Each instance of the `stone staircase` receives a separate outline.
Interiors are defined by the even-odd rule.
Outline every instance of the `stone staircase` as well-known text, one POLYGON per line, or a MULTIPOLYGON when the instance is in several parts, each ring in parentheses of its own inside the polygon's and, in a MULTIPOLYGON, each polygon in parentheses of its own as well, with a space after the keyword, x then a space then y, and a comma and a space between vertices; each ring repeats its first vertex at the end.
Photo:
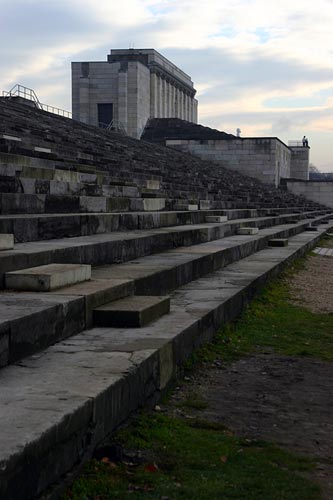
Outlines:
POLYGON ((316 245, 321 236, 333 226, 332 214, 327 208, 183 154, 90 127, 21 105, 0 100, 0 250, 0 318, 0 498, 11 500, 36 498, 48 491, 54 491, 68 473, 90 457, 95 447, 137 408, 157 400, 195 348, 212 337, 221 324, 235 318, 263 284, 291 261, 316 245))

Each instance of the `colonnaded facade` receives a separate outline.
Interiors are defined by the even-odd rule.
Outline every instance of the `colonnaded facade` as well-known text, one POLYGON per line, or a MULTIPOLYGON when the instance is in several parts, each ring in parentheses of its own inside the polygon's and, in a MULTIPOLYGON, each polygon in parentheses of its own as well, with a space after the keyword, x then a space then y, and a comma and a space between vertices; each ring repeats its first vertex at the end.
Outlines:
POLYGON ((185 73, 171 62, 153 49, 112 49, 106 62, 72 62, 72 110, 74 119, 92 125, 105 127, 112 123, 115 128, 123 128, 128 135, 139 139, 149 118, 179 118, 190 122, 197 123, 197 101, 195 97, 196 91, 190 76, 185 73))

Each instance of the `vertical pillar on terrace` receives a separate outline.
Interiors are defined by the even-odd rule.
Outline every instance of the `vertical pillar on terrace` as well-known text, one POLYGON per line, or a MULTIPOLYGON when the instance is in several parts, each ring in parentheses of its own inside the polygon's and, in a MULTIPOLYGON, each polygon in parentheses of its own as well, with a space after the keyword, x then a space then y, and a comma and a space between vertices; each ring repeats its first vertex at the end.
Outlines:
POLYGON ((79 101, 80 105, 79 112, 79 121, 80 121, 84 123, 89 124, 90 114, 90 101, 89 82, 89 78, 80 78, 79 83, 79 101))
POLYGON ((160 117, 163 118, 164 116, 164 82, 163 78, 160 77, 160 117))
POLYGON ((190 119, 190 110, 191 98, 187 93, 186 98, 186 119, 188 122, 192 121, 190 119))
POLYGON ((173 87, 171 83, 172 82, 168 82, 169 95, 168 104, 168 118, 171 117, 172 117, 172 95, 173 87))
POLYGON ((128 76, 127 71, 119 71, 118 76, 118 114, 117 118, 119 123, 119 127, 121 124, 127 132, 128 122, 128 105, 127 101, 128 89, 128 76))
POLYGON ((182 90, 180 90, 180 118, 183 119, 184 115, 184 95, 182 90))
POLYGON ((158 89, 157 84, 158 84, 157 80, 157 76, 154 72, 153 74, 152 72, 151 77, 150 99, 150 116, 152 117, 156 117, 157 115, 157 99, 158 89))
POLYGON ((161 86, 162 84, 161 79, 159 75, 157 75, 157 102, 156 117, 160 118, 162 116, 161 113, 161 92, 162 94, 161 86))
POLYGON ((178 118, 179 118, 179 90, 176 86, 175 88, 175 117, 178 118))

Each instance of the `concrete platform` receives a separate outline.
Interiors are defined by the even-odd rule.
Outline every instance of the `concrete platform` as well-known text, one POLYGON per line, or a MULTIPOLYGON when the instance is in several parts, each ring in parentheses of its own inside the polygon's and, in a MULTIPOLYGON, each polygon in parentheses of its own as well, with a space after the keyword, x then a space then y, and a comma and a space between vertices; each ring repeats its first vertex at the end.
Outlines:
POLYGON ((6 289, 30 291, 46 292, 70 285, 89 280, 91 277, 91 265, 71 264, 53 264, 41 266, 6 273, 5 278, 6 289))
POLYGON ((170 314, 164 316, 151 325, 138 329, 96 328, 89 330, 49 348, 39 355, 24 359, 24 364, 7 367, 0 371, 0 398, 2 403, 0 409, 0 497, 9 500, 23 498, 30 500, 36 497, 73 467, 91 456, 95 447, 136 409, 148 401, 155 402, 191 352, 203 342, 211 339, 214 333, 221 323, 235 318, 243 307, 269 278, 278 274, 284 265, 315 245, 324 231, 319 234, 303 233, 292 238, 288 247, 268 248, 181 288, 172 295, 170 314))
POLYGON ((93 310, 93 318, 95 326, 103 326, 140 328, 147 325, 170 311, 170 297, 143 296, 132 296, 106 304, 93 310))

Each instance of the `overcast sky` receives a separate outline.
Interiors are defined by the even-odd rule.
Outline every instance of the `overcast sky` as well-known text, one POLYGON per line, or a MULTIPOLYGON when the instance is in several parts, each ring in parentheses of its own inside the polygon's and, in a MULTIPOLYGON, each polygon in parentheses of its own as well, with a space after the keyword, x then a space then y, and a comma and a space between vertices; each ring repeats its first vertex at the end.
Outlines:
POLYGON ((71 104, 70 61, 105 60, 111 48, 155 48, 192 77, 199 102, 199 123, 235 134, 238 126, 244 136, 277 136, 285 142, 301 139, 304 134, 308 136, 311 148, 311 162, 324 171, 333 171, 333 44, 332 40, 333 0, 293 0, 30 0, 0 0, 0 90, 8 90, 16 83, 34 88, 41 102, 70 110, 71 104))

